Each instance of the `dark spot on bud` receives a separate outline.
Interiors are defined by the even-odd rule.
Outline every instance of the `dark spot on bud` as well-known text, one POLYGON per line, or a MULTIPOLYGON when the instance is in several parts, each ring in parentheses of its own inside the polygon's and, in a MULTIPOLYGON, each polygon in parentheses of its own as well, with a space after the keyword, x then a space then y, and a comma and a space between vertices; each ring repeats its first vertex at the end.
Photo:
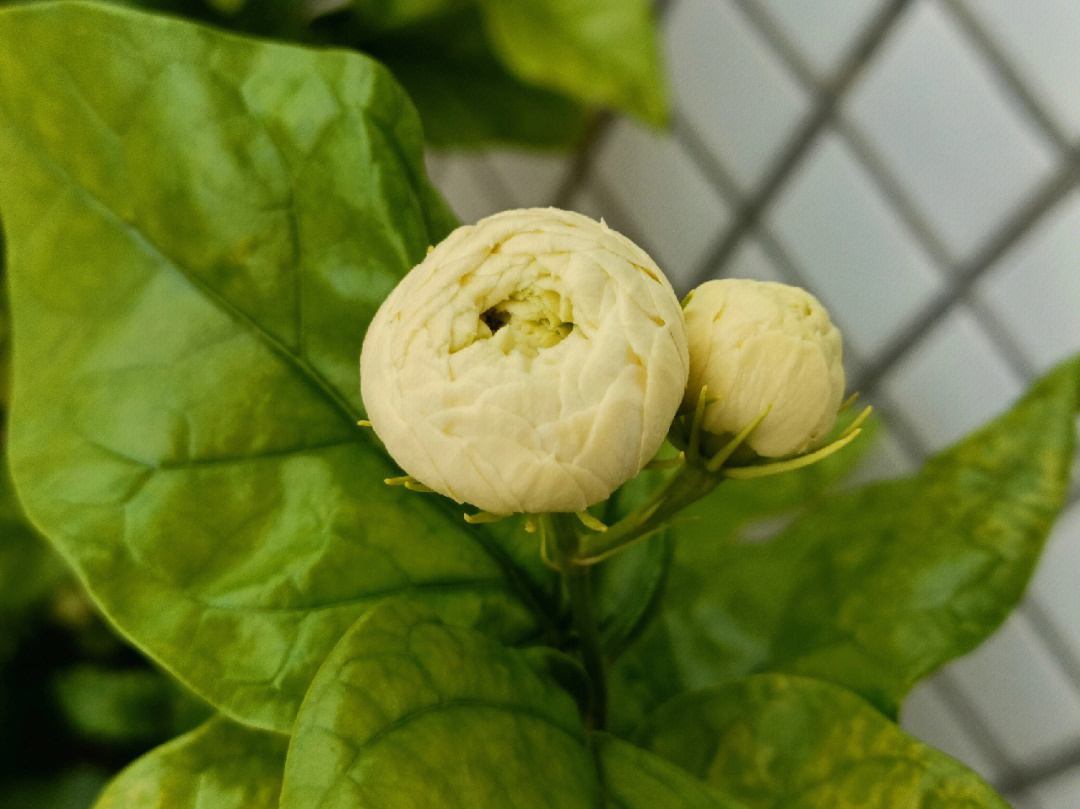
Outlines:
POLYGON ((490 330, 493 335, 507 323, 506 313, 498 310, 495 306, 481 313, 480 319, 490 330))

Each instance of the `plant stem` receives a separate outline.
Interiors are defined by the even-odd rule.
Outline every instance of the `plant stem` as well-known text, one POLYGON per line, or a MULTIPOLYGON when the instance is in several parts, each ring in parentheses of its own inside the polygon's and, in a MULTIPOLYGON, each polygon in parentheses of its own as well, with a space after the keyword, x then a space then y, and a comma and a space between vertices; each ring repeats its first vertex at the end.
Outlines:
POLYGON ((596 730, 603 729, 606 721, 607 697, 605 664, 601 650, 599 630, 593 601, 591 571, 587 566, 571 565, 562 572, 568 593, 574 625, 577 632, 582 659, 589 682, 589 704, 586 717, 586 728, 596 730))
POLYGON ((686 462, 651 496, 647 502, 613 525, 605 532, 591 533, 582 538, 575 562, 579 565, 590 565, 606 558, 621 549, 660 530, 679 511, 712 491, 721 481, 723 477, 686 462))
POLYGON ((580 538, 574 523, 574 515, 556 514, 543 515, 541 519, 545 531, 549 533, 555 544, 557 562, 567 593, 582 660, 589 683, 589 703, 586 711, 585 722, 588 729, 600 730, 605 726, 607 705, 606 673, 592 589, 591 569, 575 563, 579 550, 580 538))

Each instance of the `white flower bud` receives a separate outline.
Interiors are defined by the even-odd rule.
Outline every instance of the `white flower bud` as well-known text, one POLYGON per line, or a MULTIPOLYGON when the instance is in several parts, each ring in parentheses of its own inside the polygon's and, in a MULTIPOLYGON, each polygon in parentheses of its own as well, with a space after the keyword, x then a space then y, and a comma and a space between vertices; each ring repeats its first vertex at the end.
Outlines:
POLYGON ((706 407, 702 426, 712 433, 738 433, 769 407, 768 414, 746 441, 758 455, 774 457, 803 452, 825 437, 834 423, 845 385, 840 334, 819 301, 803 289, 776 283, 734 279, 707 282, 693 290, 684 306, 691 367, 684 403, 693 407, 704 384, 708 397, 719 397, 706 407))
POLYGON ((660 448, 683 396, 689 363, 681 308, 666 278, 651 259, 627 238, 584 216, 554 209, 527 209, 501 213, 454 231, 402 280, 378 310, 365 339, 361 357, 361 391, 370 421, 392 457, 410 476, 439 493, 494 513, 577 511, 602 500, 641 469, 660 448))

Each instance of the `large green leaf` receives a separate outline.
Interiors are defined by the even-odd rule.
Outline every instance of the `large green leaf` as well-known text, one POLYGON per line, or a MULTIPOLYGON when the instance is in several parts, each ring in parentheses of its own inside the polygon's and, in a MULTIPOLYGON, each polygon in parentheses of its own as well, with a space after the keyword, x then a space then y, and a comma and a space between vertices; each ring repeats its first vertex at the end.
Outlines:
POLYGON ((758 675, 712 690, 689 693, 664 706, 649 724, 646 746, 752 809, 831 809, 851 805, 865 809, 1007 809, 1006 804, 976 775, 951 758, 918 742, 860 698, 838 686, 797 676, 758 675))
POLYGON ((526 656, 472 630, 447 626, 409 603, 393 599, 370 611, 339 643, 320 670, 298 716, 288 756, 281 802, 282 809, 371 809, 442 806, 589 809, 596 806, 597 783, 579 714, 572 699, 531 667, 526 656))
POLYGON ((148 753, 127 767, 105 788, 94 809, 252 809, 277 809, 287 743, 287 737, 246 728, 216 717, 192 731, 148 753))
MULTIPOLYGON (((489 533, 470 529, 446 501, 382 485, 396 470, 361 428, 357 362, 364 330, 383 295, 452 225, 450 214, 422 175, 420 127, 406 98, 382 66, 352 53, 310 50, 237 38, 182 22, 101 5, 62 2, 0 10, 0 213, 6 227, 15 351, 11 436, 14 477, 29 514, 74 566, 103 611, 140 647, 230 716, 260 727, 288 729, 316 667, 349 625, 378 599, 404 591, 435 606, 448 620, 481 627, 510 642, 534 632, 538 614, 520 574, 489 533)), ((534 548, 521 564, 543 567, 534 548)))
POLYGON ((1048 532, 1065 497, 1076 439, 1074 421, 1080 402, 1080 360, 1067 361, 1040 381, 1009 411, 952 448, 932 457, 918 475, 837 495, 823 501, 772 541, 734 545, 710 540, 708 523, 691 524, 682 529, 663 612, 617 672, 625 704, 641 709, 675 694, 760 671, 789 671, 849 686, 892 716, 909 687, 947 661, 974 648, 1001 623, 1020 598, 1048 532))
POLYGON ((657 124, 665 124, 668 112, 652 18, 653 8, 647 0, 479 0, 491 45, 509 69, 526 81, 563 92, 583 102, 630 111, 644 120, 657 124))
POLYGON ((631 809, 738 809, 714 790, 652 754, 601 733, 587 740, 575 702, 547 678, 548 663, 536 668, 539 656, 504 647, 476 631, 444 625, 427 610, 396 598, 370 611, 341 641, 320 670, 298 716, 287 759, 281 802, 282 809, 368 809, 457 806, 479 809, 512 806, 518 809, 591 809, 599 805, 631 809))

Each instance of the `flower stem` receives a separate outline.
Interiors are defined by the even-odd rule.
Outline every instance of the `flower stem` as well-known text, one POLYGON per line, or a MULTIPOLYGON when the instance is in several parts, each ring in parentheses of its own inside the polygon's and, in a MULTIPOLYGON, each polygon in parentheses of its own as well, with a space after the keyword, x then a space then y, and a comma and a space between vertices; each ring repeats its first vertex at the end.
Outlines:
POLYGON ((579 551, 580 538, 573 521, 574 515, 556 513, 542 516, 542 525, 554 541, 557 562, 568 597, 572 620, 589 685, 589 696, 585 719, 587 728, 593 730, 603 729, 606 721, 607 701, 606 670, 594 600, 591 569, 575 562, 579 551))
POLYGON ((686 463, 682 466, 641 506, 609 527, 606 532, 589 534, 582 538, 575 562, 579 566, 591 565, 604 559, 632 543, 648 537, 665 526, 671 518, 684 508, 710 492, 721 482, 722 477, 693 464, 686 463))
POLYGON ((603 729, 606 721, 607 694, 605 664, 600 643, 600 636, 593 598, 590 568, 577 565, 571 565, 562 572, 568 593, 573 621, 577 634, 583 663, 589 682, 589 703, 585 719, 587 728, 593 730, 603 729))

